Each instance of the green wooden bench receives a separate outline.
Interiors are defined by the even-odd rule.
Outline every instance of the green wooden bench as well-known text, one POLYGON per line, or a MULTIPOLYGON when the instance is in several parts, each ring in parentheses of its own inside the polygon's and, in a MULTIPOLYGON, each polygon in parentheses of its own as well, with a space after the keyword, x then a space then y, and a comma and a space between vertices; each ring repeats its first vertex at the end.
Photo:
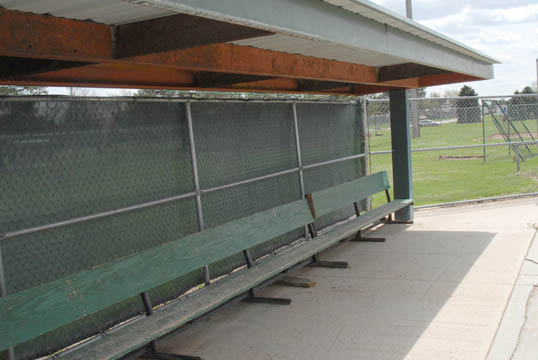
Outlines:
POLYGON ((311 260, 321 266, 318 254, 338 242, 355 235, 362 228, 412 203, 409 199, 392 201, 319 235, 314 226, 315 218, 325 215, 381 191, 390 189, 385 171, 311 194, 305 199, 290 203, 221 225, 162 245, 133 256, 115 261, 16 293, 0 298, 0 351, 17 345, 134 296, 140 295, 145 307, 147 316, 114 330, 97 340, 63 354, 64 359, 116 359, 143 348, 144 357, 159 358, 196 359, 196 357, 156 353, 154 341, 238 296, 246 296, 247 300, 285 304, 289 304, 289 299, 260 298, 255 295, 254 288, 284 273, 294 266, 305 264, 311 260), (181 299, 154 310, 147 294, 148 290, 227 257, 242 252, 248 267, 181 299), (255 263, 251 258, 248 249, 308 224, 313 238, 255 263))

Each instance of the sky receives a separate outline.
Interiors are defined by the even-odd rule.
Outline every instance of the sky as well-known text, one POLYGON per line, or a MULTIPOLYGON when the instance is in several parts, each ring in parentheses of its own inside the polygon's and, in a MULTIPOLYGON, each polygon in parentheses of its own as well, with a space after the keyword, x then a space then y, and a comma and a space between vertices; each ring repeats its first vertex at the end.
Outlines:
MULTIPOLYGON (((503 64, 494 65, 494 79, 468 83, 481 95, 501 95, 512 94, 517 89, 535 84, 537 80, 536 60, 538 56, 538 0, 412 0, 413 12, 413 19, 419 23, 486 54, 496 59, 503 64)), ((405 0, 370 0, 401 15, 405 15, 405 0)), ((427 93, 436 92, 443 94, 447 89, 460 89, 463 84, 429 87, 427 93)))

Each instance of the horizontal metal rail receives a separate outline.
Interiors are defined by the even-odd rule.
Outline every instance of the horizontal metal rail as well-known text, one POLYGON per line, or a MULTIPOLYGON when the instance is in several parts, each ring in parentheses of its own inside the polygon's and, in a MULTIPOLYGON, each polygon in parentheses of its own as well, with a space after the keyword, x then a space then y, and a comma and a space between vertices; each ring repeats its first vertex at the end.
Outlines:
POLYGON ((250 98, 235 98, 217 97, 212 99, 191 97, 145 97, 141 96, 111 97, 100 97, 94 96, 84 97, 80 97, 64 95, 35 95, 31 96, 0 96, 0 102, 13 102, 36 101, 64 101, 119 102, 180 102, 178 103, 195 102, 222 102, 226 103, 230 102, 235 103, 283 103, 287 104, 294 103, 321 104, 328 104, 343 105, 356 104, 359 100, 344 99, 340 100, 336 99, 332 100, 328 99, 290 99, 268 98, 266 99, 258 97, 250 98))
POLYGON ((224 185, 206 189, 202 189, 198 192, 192 192, 175 196, 139 204, 117 209, 89 215, 47 224, 0 234, 0 239, 14 238, 20 236, 80 223, 129 212, 188 198, 197 196, 199 194, 205 194, 220 190, 226 189, 259 181, 268 179, 300 171, 302 169, 309 169, 349 160, 365 157, 365 153, 345 157, 294 168, 269 174, 224 185))
POLYGON ((291 169, 273 173, 266 175, 258 177, 240 181, 224 185, 202 190, 201 191, 202 194, 208 193, 233 187, 247 184, 263 180, 276 177, 295 172, 298 172, 300 168, 296 166, 296 168, 291 169))
MULTIPOLYGON (((420 148, 411 149, 412 152, 435 151, 440 150, 462 149, 469 148, 479 148, 501 146, 507 146, 509 145, 514 146, 538 144, 538 140, 533 141, 511 142, 498 143, 482 144, 465 145, 444 147, 420 148)), ((384 150, 382 151, 374 151, 370 152, 370 155, 388 154, 394 152, 391 150, 384 150)))
POLYGON ((356 159, 365 157, 368 154, 364 153, 354 155, 342 158, 320 162, 308 165, 305 165, 301 168, 305 169, 309 169, 327 165, 336 163, 344 161, 356 159))
POLYGON ((0 239, 12 238, 19 236, 26 235, 42 231, 89 221, 101 218, 146 208, 171 202, 195 196, 196 192, 192 192, 171 197, 148 202, 117 209, 94 214, 70 219, 66 220, 34 227, 5 233, 0 235, 0 239))

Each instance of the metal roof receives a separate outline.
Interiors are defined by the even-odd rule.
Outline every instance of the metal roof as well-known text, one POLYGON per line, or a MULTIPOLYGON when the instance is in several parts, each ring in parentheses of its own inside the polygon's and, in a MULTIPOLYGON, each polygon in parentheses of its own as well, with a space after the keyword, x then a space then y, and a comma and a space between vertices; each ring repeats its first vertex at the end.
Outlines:
POLYGON ((94 22, 113 26, 118 25, 133 24, 143 20, 154 19, 181 13, 264 30, 272 34, 231 41, 233 44, 350 63, 378 67, 411 63, 483 79, 493 78, 493 65, 498 61, 417 23, 366 0, 172 0, 0 0, 0 7, 12 10, 94 22))
POLYGON ((64 0, 0 0, 0 6, 10 10, 16 10, 40 14, 49 14, 54 16, 80 20, 90 20, 94 22, 112 25, 117 25, 145 20, 174 14, 175 12, 148 6, 143 6, 119 0, 72 0, 68 1, 64 0))
POLYGON ((361 15, 365 17, 388 25, 419 37, 447 47, 492 64, 500 63, 499 61, 487 55, 482 53, 444 35, 408 18, 380 6, 368 0, 323 0, 323 1, 361 15))
MULTIPOLYGON (((291 23, 289 29, 280 25, 275 16, 274 23, 265 20, 262 24, 256 17, 238 16, 232 11, 226 11, 239 5, 251 9, 256 1, 236 1, 232 0, 208 1, 194 0, 190 1, 170 0, 76 0, 72 1, 58 0, 0 0, 0 6, 9 9, 81 20, 85 20, 112 25, 118 25, 171 15, 178 12, 182 12, 254 26, 258 26, 278 33, 272 36, 256 38, 234 42, 235 44, 251 46, 267 49, 374 66, 382 66, 414 62, 420 63, 420 59, 415 59, 393 52, 390 46, 358 46, 351 42, 347 43, 312 33, 293 31, 291 23)), ((474 50, 406 18, 365 0, 323 0, 325 3, 342 8, 349 12, 360 15, 353 20, 358 23, 368 19, 449 49, 488 64, 499 63, 495 59, 474 50)), ((320 0, 304 0, 289 2, 261 0, 271 7, 278 9, 284 17, 286 12, 293 9, 297 5, 319 7, 320 0)), ((426 60, 423 65, 443 67, 449 70, 463 70, 454 68, 452 59, 438 65, 426 60)), ((470 66, 467 73, 487 77, 484 73, 476 72, 470 66)), ((323 29, 325 23, 318 23, 319 28, 323 29)), ((320 9, 328 13, 329 8, 325 7, 320 9)), ((343 23, 350 21, 340 16, 343 23)), ((307 18, 311 13, 304 13, 307 18)), ((365 37, 373 34, 365 33, 365 37)), ((259 11, 265 11, 261 6, 259 11)), ((310 18, 315 22, 317 18, 310 18)))

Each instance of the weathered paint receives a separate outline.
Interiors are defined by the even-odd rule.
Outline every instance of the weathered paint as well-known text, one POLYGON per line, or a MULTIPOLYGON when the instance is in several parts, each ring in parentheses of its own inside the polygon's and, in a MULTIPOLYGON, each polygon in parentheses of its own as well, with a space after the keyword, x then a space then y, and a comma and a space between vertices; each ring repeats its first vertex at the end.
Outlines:
POLYGON ((200 268, 291 231, 312 222, 313 220, 306 200, 299 200, 209 229, 159 246, 130 257, 62 278, 16 293, 0 299, 0 350, 4 350, 64 325, 94 313, 109 306, 151 289, 200 268))
POLYGON ((383 171, 367 176, 316 192, 311 194, 312 202, 315 209, 315 217, 317 218, 343 208, 355 202, 365 199, 365 198, 390 188, 390 185, 385 171, 383 171))

